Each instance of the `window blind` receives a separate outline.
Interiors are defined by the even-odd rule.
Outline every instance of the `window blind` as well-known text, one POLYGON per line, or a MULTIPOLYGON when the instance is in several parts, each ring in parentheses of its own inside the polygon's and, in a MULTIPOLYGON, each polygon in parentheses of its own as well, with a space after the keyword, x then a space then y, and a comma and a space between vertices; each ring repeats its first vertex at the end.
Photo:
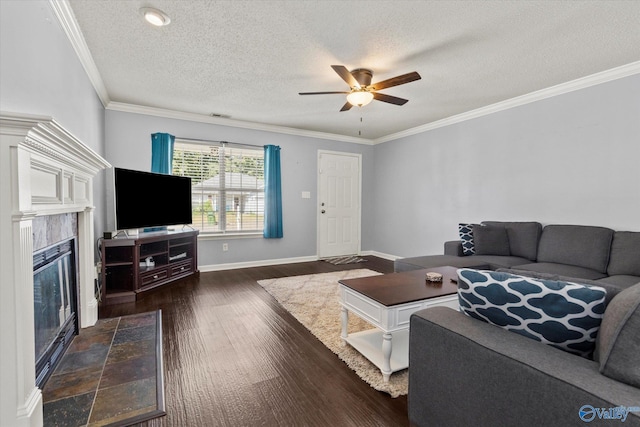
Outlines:
POLYGON ((174 147, 173 162, 173 174, 190 177, 192 181, 193 227, 204 233, 218 234, 262 232, 264 225, 264 151, 262 147, 251 148, 243 146, 231 146, 224 143, 198 143, 176 139, 174 147))

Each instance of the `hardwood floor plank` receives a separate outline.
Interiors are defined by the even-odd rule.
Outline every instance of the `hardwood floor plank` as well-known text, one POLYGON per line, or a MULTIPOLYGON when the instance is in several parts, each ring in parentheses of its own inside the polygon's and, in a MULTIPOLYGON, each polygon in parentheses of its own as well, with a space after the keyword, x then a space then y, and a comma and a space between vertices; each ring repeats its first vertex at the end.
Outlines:
POLYGON ((186 426, 397 426, 408 425, 406 397, 393 398, 371 388, 319 341, 256 282, 262 279, 365 268, 385 273, 393 272, 393 262, 375 257, 366 257, 369 262, 336 266, 321 261, 203 273, 149 293, 144 299, 132 303, 101 307, 100 318, 111 317, 162 309, 166 408, 168 416, 140 424, 153 427, 186 426))

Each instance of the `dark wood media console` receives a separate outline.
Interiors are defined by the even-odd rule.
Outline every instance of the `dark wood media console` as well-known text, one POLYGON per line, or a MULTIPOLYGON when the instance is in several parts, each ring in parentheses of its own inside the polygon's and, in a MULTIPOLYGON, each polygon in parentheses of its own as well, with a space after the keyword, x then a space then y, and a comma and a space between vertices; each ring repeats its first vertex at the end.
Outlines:
POLYGON ((143 234, 137 237, 127 237, 102 240, 101 249, 102 263, 101 276, 101 304, 114 304, 134 301, 144 292, 177 280, 197 273, 197 236, 199 232, 195 231, 171 231, 143 234), (152 260, 152 265, 147 265, 147 259, 152 260))

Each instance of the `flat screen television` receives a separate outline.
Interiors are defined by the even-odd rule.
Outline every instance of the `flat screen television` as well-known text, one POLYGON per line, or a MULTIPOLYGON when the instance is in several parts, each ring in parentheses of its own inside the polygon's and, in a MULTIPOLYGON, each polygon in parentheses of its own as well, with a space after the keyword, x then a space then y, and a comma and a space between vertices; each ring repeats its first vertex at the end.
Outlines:
POLYGON ((116 229, 125 230, 163 226, 192 224, 192 197, 191 178, 185 177, 154 173, 118 168, 114 168, 116 229))

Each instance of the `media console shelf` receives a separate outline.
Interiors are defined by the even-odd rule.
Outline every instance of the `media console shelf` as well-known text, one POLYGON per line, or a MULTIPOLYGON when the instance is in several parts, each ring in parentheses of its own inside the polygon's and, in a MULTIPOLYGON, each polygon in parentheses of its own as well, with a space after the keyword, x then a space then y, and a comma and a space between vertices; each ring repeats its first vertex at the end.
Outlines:
POLYGON ((197 273, 197 239, 198 231, 167 231, 155 233, 145 233, 137 237, 106 239, 102 241, 101 250, 102 260, 101 283, 101 304, 114 304, 134 301, 144 292, 177 280, 197 273))

